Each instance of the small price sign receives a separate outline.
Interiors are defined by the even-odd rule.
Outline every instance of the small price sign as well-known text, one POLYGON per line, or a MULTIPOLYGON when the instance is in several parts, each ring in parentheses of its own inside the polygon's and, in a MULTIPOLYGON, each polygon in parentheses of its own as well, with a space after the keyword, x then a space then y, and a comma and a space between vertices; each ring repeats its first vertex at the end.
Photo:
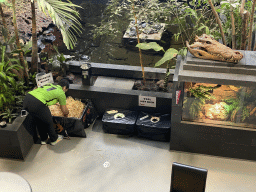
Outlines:
POLYGON ((141 96, 140 94, 139 99, 139 106, 152 107, 156 107, 156 97, 145 96, 141 96))

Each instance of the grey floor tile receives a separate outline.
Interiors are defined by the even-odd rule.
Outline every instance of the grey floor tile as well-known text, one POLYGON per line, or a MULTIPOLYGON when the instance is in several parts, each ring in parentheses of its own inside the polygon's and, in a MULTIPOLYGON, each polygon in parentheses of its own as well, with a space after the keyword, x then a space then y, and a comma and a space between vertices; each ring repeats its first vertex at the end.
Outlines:
POLYGON ((16 173, 25 178, 30 184, 34 192, 120 192, 130 192, 134 191, 145 192, 170 192, 171 172, 172 162, 176 162, 208 169, 208 173, 206 187, 206 192, 253 192, 256 188, 256 162, 203 155, 173 151, 169 151, 169 142, 164 142, 152 141, 135 137, 126 137, 103 133, 101 121, 97 121, 94 127, 86 128, 87 138, 78 138, 72 137, 71 140, 63 140, 55 146, 45 145, 34 145, 27 158, 26 161, 20 161, 5 159, 0 159, 0 171, 6 171, 16 173))

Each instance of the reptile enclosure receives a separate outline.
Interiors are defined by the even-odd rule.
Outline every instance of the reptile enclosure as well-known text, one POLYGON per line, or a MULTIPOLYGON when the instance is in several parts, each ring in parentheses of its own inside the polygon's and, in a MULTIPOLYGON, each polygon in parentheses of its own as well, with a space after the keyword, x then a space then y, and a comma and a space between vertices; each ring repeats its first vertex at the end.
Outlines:
POLYGON ((178 58, 175 73, 173 79, 173 93, 174 97, 172 107, 172 123, 170 149, 174 150, 199 153, 227 157, 237 158, 251 160, 256 160, 256 66, 256 53, 252 51, 241 51, 244 55, 243 59, 237 64, 228 63, 208 60, 199 59, 194 57, 189 53, 186 58, 178 58))

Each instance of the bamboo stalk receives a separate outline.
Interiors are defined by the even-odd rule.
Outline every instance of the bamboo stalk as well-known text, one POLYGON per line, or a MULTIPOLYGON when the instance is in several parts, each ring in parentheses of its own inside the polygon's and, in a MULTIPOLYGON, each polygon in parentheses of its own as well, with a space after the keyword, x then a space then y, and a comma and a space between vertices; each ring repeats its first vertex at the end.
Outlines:
POLYGON ((250 16, 249 12, 245 10, 244 11, 242 14, 242 25, 241 40, 241 48, 239 49, 244 50, 246 49, 247 33, 248 20, 250 16))
POLYGON ((208 0, 208 2, 216 19, 216 21, 219 26, 222 38, 223 44, 226 45, 225 35, 224 34, 222 26, 221 21, 214 7, 214 5, 213 5, 211 0, 208 0))
POLYGON ((167 86, 169 77, 168 72, 169 74, 169 60, 167 63, 166 72, 165 76, 164 83, 163 91, 166 92, 167 92, 167 86))
POLYGON ((252 33, 253 29, 252 29, 254 21, 254 15, 256 0, 254 0, 252 6, 251 14, 250 19, 250 25, 248 37, 248 46, 247 50, 251 50, 252 46, 253 46, 252 43, 252 33))
MULTIPOLYGON (((141 66, 142 72, 142 76, 144 84, 146 83, 145 74, 143 63, 142 57, 142 53, 140 47, 139 49, 140 64, 141 66)), ((132 10, 133 8, 133 13, 135 20, 135 25, 137 36, 137 42, 139 45, 140 41, 139 36, 139 31, 137 25, 137 17, 135 13, 134 6, 134 2, 133 0, 132 10)))
POLYGON ((241 2, 240 11, 240 15, 242 16, 244 11, 245 1, 246 0, 242 0, 241 2))
POLYGON ((235 26, 235 22, 233 10, 233 8, 231 5, 231 14, 230 12, 231 16, 231 20, 232 32, 232 49, 236 49, 236 39, 235 26))

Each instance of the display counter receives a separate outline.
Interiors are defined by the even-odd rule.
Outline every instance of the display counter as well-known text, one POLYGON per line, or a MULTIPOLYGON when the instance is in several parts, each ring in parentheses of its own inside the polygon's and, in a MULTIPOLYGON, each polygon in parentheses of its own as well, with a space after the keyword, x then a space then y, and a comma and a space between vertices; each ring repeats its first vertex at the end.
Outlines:
POLYGON ((206 60, 195 58, 190 54, 185 58, 178 58, 176 69, 174 76, 174 92, 175 98, 172 105, 172 123, 170 149, 191 152, 220 156, 252 160, 256 160, 256 64, 255 58, 256 53, 252 51, 243 51, 244 57, 238 64, 233 64, 222 62, 206 60))

